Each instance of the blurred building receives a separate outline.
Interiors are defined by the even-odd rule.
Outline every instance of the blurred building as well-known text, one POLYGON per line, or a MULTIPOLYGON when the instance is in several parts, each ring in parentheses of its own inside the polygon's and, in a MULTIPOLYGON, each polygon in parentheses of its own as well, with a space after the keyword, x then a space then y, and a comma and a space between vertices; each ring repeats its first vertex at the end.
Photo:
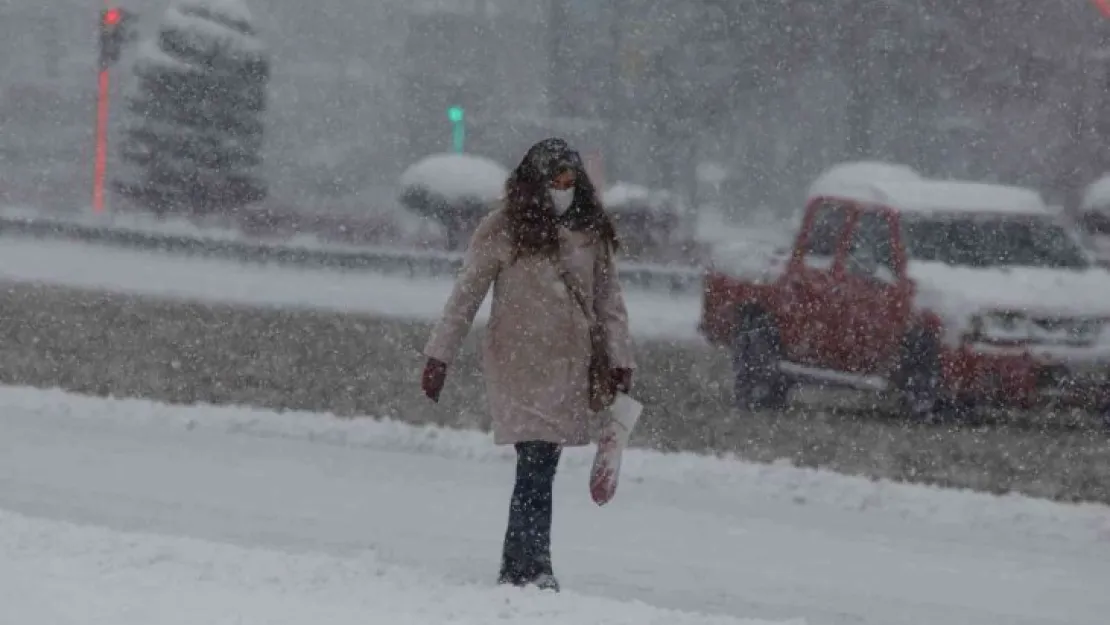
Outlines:
MULTIPOLYGON (((978 2, 851 0, 785 3, 756 0, 397 0, 370 3, 359 0, 245 0, 274 59, 265 156, 273 197, 300 207, 362 206, 392 194, 396 176, 417 158, 450 148, 449 105, 466 109, 468 150, 512 166, 530 142, 550 134, 566 135, 586 152, 602 154, 607 178, 690 193, 697 162, 712 160, 730 169, 729 181, 720 191, 737 206, 795 207, 806 180, 835 161, 863 156, 904 162, 926 173, 1026 184, 1061 195, 1110 169, 1107 33, 1110 25, 1087 0, 982 0, 978 2)), ((77 0, 0 0, 0 201, 79 206, 88 196, 95 78, 95 25, 101 5, 77 0)), ((154 31, 168 0, 119 0, 138 15, 144 36, 154 31)), ((115 101, 129 88, 133 49, 112 72, 115 101)), ((117 106, 112 113, 113 129, 127 112, 117 106)))
POLYGON ((512 141, 513 120, 542 114, 546 105, 546 75, 545 16, 542 3, 528 0, 422 0, 403 3, 404 40, 402 60, 399 66, 403 112, 401 123, 406 135, 403 158, 409 163, 429 154, 451 150, 451 128, 447 115, 448 108, 454 106, 464 108, 467 133, 466 150, 505 161, 512 141))
POLYGON ((446 110, 453 105, 464 108, 466 116, 466 150, 513 165, 533 141, 554 134, 565 136, 587 153, 604 150, 608 116, 614 112, 607 107, 611 94, 607 87, 611 67, 607 48, 595 44, 605 40, 609 25, 598 17, 607 14, 603 4, 569 0, 423 0, 404 4, 404 52, 401 66, 404 104, 405 159, 411 161, 433 152, 450 150, 451 136, 446 110))

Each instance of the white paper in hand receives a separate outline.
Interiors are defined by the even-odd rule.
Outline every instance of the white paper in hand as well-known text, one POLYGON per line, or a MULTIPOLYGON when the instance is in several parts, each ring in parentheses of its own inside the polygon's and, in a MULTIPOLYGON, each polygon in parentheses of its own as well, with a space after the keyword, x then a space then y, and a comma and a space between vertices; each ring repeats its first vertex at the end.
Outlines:
POLYGON ((616 491, 619 477, 622 454, 630 439, 633 430, 643 410, 642 404, 624 393, 618 393, 614 402, 608 411, 608 420, 601 432, 590 478, 590 490, 593 501, 599 505, 603 505, 612 499, 616 491))

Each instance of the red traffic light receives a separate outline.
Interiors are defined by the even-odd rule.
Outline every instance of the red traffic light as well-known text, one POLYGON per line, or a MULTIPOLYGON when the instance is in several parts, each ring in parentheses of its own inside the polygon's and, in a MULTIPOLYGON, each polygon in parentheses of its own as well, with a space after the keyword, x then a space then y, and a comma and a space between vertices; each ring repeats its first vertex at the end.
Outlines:
POLYGON ((1110 0, 1092 0, 1096 7, 1097 7, 1104 17, 1110 18, 1110 0))
POLYGON ((121 22, 122 16, 122 11, 118 8, 112 8, 104 11, 103 16, 103 24, 107 26, 116 26, 121 22))

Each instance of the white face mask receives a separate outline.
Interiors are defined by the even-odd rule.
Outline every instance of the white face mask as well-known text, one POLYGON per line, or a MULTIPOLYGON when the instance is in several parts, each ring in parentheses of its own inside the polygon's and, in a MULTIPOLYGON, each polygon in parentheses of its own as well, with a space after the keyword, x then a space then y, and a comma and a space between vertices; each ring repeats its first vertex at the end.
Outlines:
POLYGON ((549 191, 553 206, 556 213, 561 215, 569 209, 574 199, 574 188, 564 190, 550 189, 549 191))

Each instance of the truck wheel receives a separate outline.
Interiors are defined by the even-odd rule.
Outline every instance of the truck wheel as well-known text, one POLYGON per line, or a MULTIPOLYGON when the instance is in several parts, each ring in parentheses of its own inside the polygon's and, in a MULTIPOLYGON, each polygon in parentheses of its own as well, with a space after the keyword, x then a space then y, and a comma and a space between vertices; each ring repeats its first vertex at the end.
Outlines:
POLYGON ((734 375, 734 393, 737 407, 743 410, 775 410, 782 409, 788 404, 789 382, 779 369, 782 353, 780 334, 772 319, 761 311, 742 311, 732 343, 732 360, 734 375))
POLYGON ((924 332, 917 331, 905 338, 902 361, 896 380, 899 407, 912 421, 922 423, 935 423, 958 417, 955 404, 944 390, 940 358, 940 347, 935 338, 924 332))
POLYGON ((1098 407, 1096 415, 1098 420, 1098 424, 1104 433, 1110 434, 1110 402, 1102 402, 1098 407))

